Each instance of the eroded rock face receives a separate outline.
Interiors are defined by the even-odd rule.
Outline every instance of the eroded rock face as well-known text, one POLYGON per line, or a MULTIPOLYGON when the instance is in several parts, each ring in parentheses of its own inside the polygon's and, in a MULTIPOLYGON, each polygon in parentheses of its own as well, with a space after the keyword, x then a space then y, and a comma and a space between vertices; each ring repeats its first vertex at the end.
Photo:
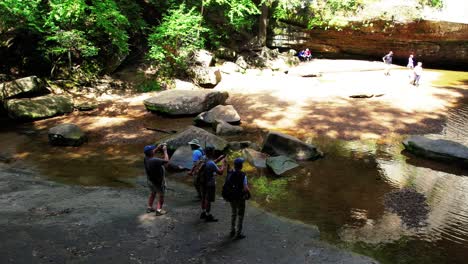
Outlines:
POLYGON ((5 106, 8 112, 9 117, 15 119, 25 119, 29 120, 46 118, 51 117, 62 114, 69 113, 73 111, 73 103, 70 97, 62 95, 56 95, 51 94, 47 95, 33 98, 15 99, 11 99, 6 101, 5 106))
POLYGON ((62 124, 49 129, 48 134, 49 143, 52 145, 63 146, 78 146, 84 143, 87 139, 85 134, 77 125, 71 124, 62 124))
POLYGON ((272 156, 283 155, 300 160, 309 160, 316 159, 322 156, 322 153, 314 146, 310 144, 305 143, 298 139, 292 136, 277 132, 269 132, 265 140, 263 145, 262 152, 266 153, 272 156))
POLYGON ((468 164, 468 147, 459 143, 448 140, 440 139, 431 139, 421 136, 411 136, 403 142, 405 149, 417 155, 433 159, 444 161, 453 161, 468 164))
POLYGON ((288 171, 293 169, 299 166, 294 160, 289 157, 281 155, 282 156, 271 157, 267 158, 266 161, 266 165, 270 168, 271 168, 273 172, 277 175, 281 175, 288 171))
POLYGON ((195 118, 195 122, 198 123, 214 124, 217 120, 221 120, 231 124, 239 124, 241 120, 240 117, 238 113, 232 105, 218 105, 206 112, 204 112, 200 114, 195 118))
POLYGON ((227 92, 223 92, 207 90, 167 90, 159 93, 157 96, 146 99, 144 103, 148 110, 165 114, 177 116, 178 115, 192 115, 201 113, 221 104, 224 104, 228 97, 229 96, 227 92))
POLYGON ((47 91, 44 84, 38 77, 34 76, 27 77, 8 82, 2 83, 0 85, 0 101, 6 99, 13 97, 31 93, 35 93, 47 91))
POLYGON ((394 53, 394 63, 406 65, 409 54, 414 52, 416 60, 422 60, 425 65, 435 65, 454 68, 466 67, 468 63, 468 24, 446 22, 442 21, 421 21, 403 24, 395 24, 391 28, 383 21, 374 21, 372 27, 357 23, 352 26, 359 29, 344 28, 339 31, 330 29, 325 30, 317 29, 307 29, 306 26, 302 27, 280 23, 273 27, 271 36, 268 41, 268 46, 282 48, 293 48, 297 50, 308 48, 314 53, 319 53, 326 57, 337 58, 351 58, 355 56, 361 56, 373 57, 379 61, 391 49, 394 53))
POLYGON ((225 140, 213 134, 208 132, 203 129, 193 126, 189 126, 187 129, 172 136, 160 140, 156 143, 167 143, 169 150, 175 150, 182 146, 188 145, 188 142, 194 139, 198 139, 203 148, 208 145, 212 145, 218 151, 224 151, 227 146, 228 142, 225 140))

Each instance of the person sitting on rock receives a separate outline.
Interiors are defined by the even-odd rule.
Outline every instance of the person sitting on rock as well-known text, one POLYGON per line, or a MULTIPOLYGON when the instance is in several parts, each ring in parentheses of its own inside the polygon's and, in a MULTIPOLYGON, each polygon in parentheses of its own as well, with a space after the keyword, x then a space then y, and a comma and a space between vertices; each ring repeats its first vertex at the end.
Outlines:
POLYGON ((304 60, 310 61, 312 57, 311 52, 307 47, 306 50, 304 52, 304 60))
POLYGON ((144 155, 145 153, 144 162, 145 169, 147 176, 147 183, 151 193, 150 194, 148 201, 147 213, 154 212, 156 211, 156 215, 162 215, 166 213, 166 211, 162 209, 164 201, 164 196, 166 188, 165 175, 165 166, 169 160, 166 144, 161 144, 158 146, 152 145, 148 145, 144 147, 144 155), (160 150, 162 150, 164 155, 164 159, 162 159, 155 157, 155 153, 160 150), (156 210, 152 207, 156 196, 157 193, 159 195, 156 210))
POLYGON ((304 55, 304 50, 301 50, 298 54, 298 59, 299 57, 300 61, 304 61, 305 60, 304 55))

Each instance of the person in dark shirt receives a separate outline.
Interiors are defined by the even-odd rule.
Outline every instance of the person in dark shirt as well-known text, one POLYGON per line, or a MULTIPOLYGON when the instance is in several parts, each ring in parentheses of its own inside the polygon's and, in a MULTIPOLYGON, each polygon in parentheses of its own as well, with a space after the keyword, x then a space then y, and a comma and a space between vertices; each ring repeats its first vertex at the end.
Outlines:
POLYGON ((390 74, 390 70, 392 62, 393 54, 393 53, 391 50, 389 53, 385 55, 382 59, 385 64, 385 69, 384 74, 387 76, 391 75, 390 74))
POLYGON ((164 201, 164 196, 166 188, 165 175, 165 165, 169 160, 167 152, 167 146, 164 144, 158 146, 152 145, 148 145, 144 147, 144 152, 145 156, 144 161, 145 170, 147 175, 147 182, 151 193, 150 194, 148 201, 147 213, 154 212, 156 211, 156 215, 162 215, 166 213, 162 208, 164 201), (155 153, 160 150, 162 150, 164 155, 164 159, 162 159, 155 157, 155 153), (156 196, 158 193, 158 200, 156 210, 152 207, 156 196))
POLYGON ((238 239, 242 239, 246 237, 242 232, 245 209, 246 199, 250 199, 250 193, 247 180, 247 175, 242 171, 244 159, 240 158, 236 158, 234 161, 234 170, 228 171, 228 175, 226 181, 228 181, 235 186, 236 193, 234 195, 230 203, 232 211, 231 224, 231 229, 230 236, 238 239), (236 229, 236 218, 238 218, 237 225, 237 232, 236 229))
POLYGON ((216 175, 222 175, 226 164, 226 161, 224 157, 220 160, 218 157, 217 162, 219 159, 222 163, 222 166, 218 167, 213 159, 214 159, 215 151, 214 147, 208 145, 205 149, 205 154, 207 158, 203 172, 203 176, 201 180, 202 202, 201 201, 202 212, 199 219, 205 219, 206 222, 215 222, 219 221, 211 214, 211 203, 215 201, 216 185, 216 175))

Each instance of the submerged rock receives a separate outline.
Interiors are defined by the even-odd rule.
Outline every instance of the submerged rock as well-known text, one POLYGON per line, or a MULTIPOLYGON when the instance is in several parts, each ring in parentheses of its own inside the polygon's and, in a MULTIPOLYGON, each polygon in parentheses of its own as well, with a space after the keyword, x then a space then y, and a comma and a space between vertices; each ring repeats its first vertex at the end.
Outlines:
POLYGON ((294 160, 289 157, 281 155, 282 156, 271 157, 267 158, 266 161, 266 166, 267 166, 272 169, 273 172, 277 175, 281 175, 290 170, 295 168, 299 166, 294 160))
POLYGON ((148 110, 170 115, 192 115, 201 113, 221 104, 224 104, 228 97, 229 96, 227 92, 223 92, 208 90, 168 90, 161 92, 156 96, 144 100, 145 105, 148 110))
POLYGON ((269 156, 266 154, 255 150, 250 148, 247 148, 242 151, 242 153, 244 158, 253 166, 257 168, 267 168, 266 161, 269 156))
POLYGON ((188 145, 185 145, 178 147, 171 157, 169 162, 169 166, 176 169, 183 170, 189 170, 191 169, 193 164, 192 157, 192 150, 190 146, 188 145))
POLYGON ((78 146, 84 143, 87 139, 85 134, 77 125, 71 124, 63 124, 56 126, 49 129, 48 134, 49 143, 52 145, 63 146, 78 146))
POLYGON ((203 129, 193 126, 189 126, 187 129, 172 136, 160 140, 156 143, 167 143, 169 150, 175 150, 182 146, 187 146, 188 142, 194 139, 198 139, 203 148, 207 145, 211 145, 215 147, 216 150, 220 151, 224 151, 227 146, 227 141, 213 134, 208 132, 203 129))
POLYGON ((468 147, 459 143, 448 140, 440 139, 430 139, 423 136, 411 136, 402 142, 406 150, 415 154, 416 155, 422 156, 433 159, 445 161, 452 161, 461 162, 468 165, 468 147))
POLYGON ((405 225, 411 228, 419 227, 427 225, 427 220, 429 211, 429 207, 426 201, 426 197, 422 194, 413 189, 409 188, 403 188, 405 189, 398 190, 388 193, 384 197, 384 204, 387 209, 392 212, 400 216, 402 220, 405 225))
POLYGON ((233 124, 239 124, 241 120, 239 115, 238 113, 232 105, 217 105, 217 106, 206 112, 204 112, 200 114, 195 118, 195 122, 203 124, 204 123, 208 124, 212 124, 216 123, 216 120, 221 120, 228 123, 233 124))
POLYGON ((59 95, 55 95, 51 94, 47 95, 33 98, 17 99, 11 99, 6 101, 5 105, 9 116, 14 119, 28 119, 28 120, 45 118, 55 116, 60 114, 69 113, 73 111, 73 103, 70 97, 59 95))
POLYGON ((292 136, 277 132, 269 132, 265 140, 262 148, 262 152, 266 153, 272 156, 279 155, 283 155, 294 158, 298 160, 307 160, 316 159, 322 156, 322 153, 314 146, 301 141, 298 139, 292 136))
POLYGON ((0 84, 0 101, 9 98, 26 94, 44 92, 46 91, 45 85, 38 77, 34 76, 30 76, 12 81, 3 83, 0 84))

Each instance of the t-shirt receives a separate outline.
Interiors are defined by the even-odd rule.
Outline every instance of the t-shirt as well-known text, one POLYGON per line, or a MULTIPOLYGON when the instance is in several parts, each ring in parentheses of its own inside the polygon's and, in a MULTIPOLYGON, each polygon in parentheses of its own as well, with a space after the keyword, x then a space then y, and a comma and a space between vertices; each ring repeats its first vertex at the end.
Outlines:
POLYGON ((390 64, 392 63, 392 57, 393 55, 388 54, 384 56, 383 59, 385 62, 385 63, 390 64))
POLYGON ((205 166, 205 171, 204 171, 206 179, 206 185, 209 186, 215 186, 216 184, 216 174, 219 169, 218 167, 213 160, 208 160, 205 166))
POLYGON ((200 149, 195 149, 197 150, 193 150, 192 154, 192 158, 193 162, 194 163, 201 159, 204 155, 202 150, 200 149))
POLYGON ((156 157, 149 158, 145 157, 144 160, 145 170, 147 175, 147 179, 150 181, 154 184, 160 186, 164 181, 165 174, 165 170, 164 165, 167 161, 164 160, 159 158, 154 158, 156 157))
POLYGON ((414 69, 414 73, 419 76, 421 75, 423 70, 421 66, 416 66, 414 69))

